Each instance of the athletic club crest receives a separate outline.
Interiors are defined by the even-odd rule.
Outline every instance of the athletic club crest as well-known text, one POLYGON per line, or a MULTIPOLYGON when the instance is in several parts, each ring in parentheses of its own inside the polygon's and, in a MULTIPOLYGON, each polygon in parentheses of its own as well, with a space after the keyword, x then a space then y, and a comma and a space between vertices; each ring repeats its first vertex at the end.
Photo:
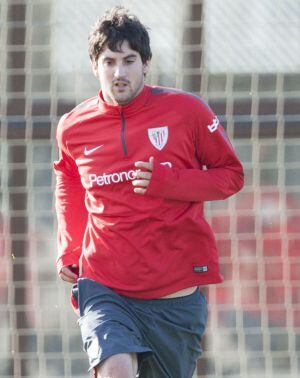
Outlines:
POLYGON ((154 147, 159 150, 162 150, 166 144, 168 139, 168 126, 162 126, 164 127, 152 128, 148 129, 148 135, 151 142, 154 147))

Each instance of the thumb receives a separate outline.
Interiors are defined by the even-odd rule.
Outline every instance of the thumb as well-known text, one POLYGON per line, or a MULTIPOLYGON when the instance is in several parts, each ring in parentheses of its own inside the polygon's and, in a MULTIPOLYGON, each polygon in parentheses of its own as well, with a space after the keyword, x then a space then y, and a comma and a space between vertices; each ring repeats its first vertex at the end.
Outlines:
POLYGON ((153 168, 154 158, 152 155, 149 160, 151 171, 153 168))

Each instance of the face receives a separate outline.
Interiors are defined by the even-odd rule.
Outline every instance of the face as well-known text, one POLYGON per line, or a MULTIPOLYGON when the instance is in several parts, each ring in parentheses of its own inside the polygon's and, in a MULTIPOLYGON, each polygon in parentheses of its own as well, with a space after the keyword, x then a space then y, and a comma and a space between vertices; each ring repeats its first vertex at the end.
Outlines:
POLYGON ((145 76, 148 71, 148 62, 143 63, 140 54, 136 51, 131 49, 129 43, 125 40, 121 46, 121 52, 113 52, 106 46, 100 55, 96 67, 94 67, 94 72, 100 83, 104 99, 108 103, 116 105, 126 105, 131 101, 142 91, 144 84, 145 76))

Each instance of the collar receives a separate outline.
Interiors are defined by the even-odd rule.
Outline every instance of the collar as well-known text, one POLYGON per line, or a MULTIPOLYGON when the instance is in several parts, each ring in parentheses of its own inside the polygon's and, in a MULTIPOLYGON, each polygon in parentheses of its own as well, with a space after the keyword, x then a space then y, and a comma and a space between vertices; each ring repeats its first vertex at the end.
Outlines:
POLYGON ((136 97, 129 103, 123 106, 110 104, 104 101, 102 91, 100 91, 98 97, 99 102, 99 107, 102 112, 111 114, 120 115, 120 113, 123 113, 125 117, 126 116, 133 114, 137 112, 144 106, 148 99, 151 93, 151 88, 150 86, 145 84, 142 90, 137 97, 136 97))

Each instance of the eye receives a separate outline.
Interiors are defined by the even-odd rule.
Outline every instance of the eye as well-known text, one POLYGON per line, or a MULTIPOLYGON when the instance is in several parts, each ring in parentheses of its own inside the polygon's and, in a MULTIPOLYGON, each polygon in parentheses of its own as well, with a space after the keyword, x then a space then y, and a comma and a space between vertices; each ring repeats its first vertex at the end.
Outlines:
POLYGON ((134 60, 132 59, 127 59, 126 62, 126 64, 130 64, 134 63, 134 60))
POLYGON ((106 66, 111 66, 113 63, 113 61, 111 60, 105 60, 104 63, 106 66))

